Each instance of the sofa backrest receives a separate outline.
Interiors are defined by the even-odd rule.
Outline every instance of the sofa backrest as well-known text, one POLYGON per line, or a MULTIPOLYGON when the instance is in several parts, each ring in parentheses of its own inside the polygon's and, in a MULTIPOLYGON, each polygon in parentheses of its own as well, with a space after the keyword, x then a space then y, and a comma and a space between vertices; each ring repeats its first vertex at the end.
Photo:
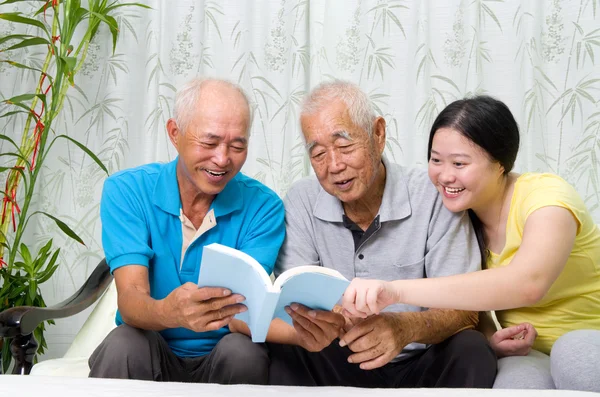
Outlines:
POLYGON ((85 322, 81 329, 75 337, 71 345, 65 354, 64 358, 89 357, 94 350, 99 345, 112 329, 116 328, 115 319, 117 308, 117 293, 115 281, 113 280, 85 322))

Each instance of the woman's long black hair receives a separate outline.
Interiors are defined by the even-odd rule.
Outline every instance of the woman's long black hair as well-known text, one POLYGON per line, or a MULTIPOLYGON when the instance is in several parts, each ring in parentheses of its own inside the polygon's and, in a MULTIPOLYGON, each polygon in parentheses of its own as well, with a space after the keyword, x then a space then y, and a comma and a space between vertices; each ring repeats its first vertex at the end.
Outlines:
MULTIPOLYGON (((518 153, 520 139, 518 125, 508 107, 502 102, 491 97, 482 95, 455 101, 450 104, 438 115, 431 129, 429 137, 427 158, 430 159, 434 134, 441 128, 450 128, 458 132, 485 151, 491 160, 500 163, 506 175, 512 170, 518 153)), ((482 266, 486 264, 489 254, 485 245, 483 225, 473 210, 469 208, 468 213, 475 231, 481 254, 482 266)))

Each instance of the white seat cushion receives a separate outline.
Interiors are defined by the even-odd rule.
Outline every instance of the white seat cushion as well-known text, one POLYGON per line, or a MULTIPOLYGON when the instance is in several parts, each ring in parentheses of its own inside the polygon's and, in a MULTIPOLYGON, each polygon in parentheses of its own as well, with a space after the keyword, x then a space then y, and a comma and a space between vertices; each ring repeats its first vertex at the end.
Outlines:
POLYGON ((86 378, 89 374, 88 357, 72 357, 68 358, 62 358, 43 361, 33 366, 30 376, 54 376, 69 377, 86 378))
POLYGON ((84 324, 74 339, 71 345, 63 357, 68 358, 73 357, 77 358, 82 357, 89 357, 100 343, 101 343, 111 330, 116 328, 115 319, 117 308, 117 295, 116 284, 113 280, 84 324))
POLYGON ((109 332, 116 327, 115 321, 115 317, 117 309, 117 296, 116 285, 113 281, 100 300, 80 330, 63 358, 42 361, 32 367, 31 375, 42 376, 54 376, 87 377, 89 373, 88 358, 95 349, 104 339, 109 332))

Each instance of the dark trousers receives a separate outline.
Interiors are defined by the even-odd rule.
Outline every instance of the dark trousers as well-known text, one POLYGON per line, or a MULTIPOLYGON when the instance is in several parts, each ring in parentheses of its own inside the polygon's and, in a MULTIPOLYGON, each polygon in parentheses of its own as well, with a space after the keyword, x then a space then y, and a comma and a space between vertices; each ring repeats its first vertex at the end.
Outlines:
POLYGON ((222 338, 209 355, 191 358, 182 358, 175 355, 158 332, 137 329, 124 324, 112 331, 96 349, 89 359, 90 377, 187 382, 231 384, 267 384, 269 360, 266 348, 263 344, 254 344, 249 337, 241 334, 229 334, 222 338))
POLYGON ((320 352, 312 353, 297 346, 273 344, 268 344, 271 363, 269 374, 269 384, 276 385, 321 386, 347 386, 371 388, 445 387, 450 388, 491 388, 495 379, 497 367, 496 355, 483 335, 477 331, 467 330, 459 333, 415 356, 398 362, 392 362, 380 368, 372 370, 361 370, 358 364, 351 364, 346 359, 353 353, 346 347, 340 347, 337 340, 320 352))

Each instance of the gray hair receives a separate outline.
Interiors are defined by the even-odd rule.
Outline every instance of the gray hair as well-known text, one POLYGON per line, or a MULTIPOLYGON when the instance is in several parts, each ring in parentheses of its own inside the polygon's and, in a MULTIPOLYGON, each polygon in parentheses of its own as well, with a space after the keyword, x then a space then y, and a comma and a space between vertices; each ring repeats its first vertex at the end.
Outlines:
POLYGON ((194 78, 183 85, 177 92, 175 96, 174 114, 173 117, 181 130, 184 134, 190 124, 193 114, 197 109, 196 105, 206 84, 211 82, 220 84, 237 92, 241 95, 248 107, 248 113, 249 115, 247 131, 248 135, 252 124, 252 111, 249 100, 243 89, 238 85, 227 80, 212 78, 194 78))
POLYGON ((335 80, 321 83, 312 90, 305 99, 301 108, 301 116, 313 114, 323 109, 324 107, 337 99, 344 102, 348 110, 350 119, 354 124, 367 132, 370 137, 372 135, 373 123, 377 116, 374 110, 371 102, 367 95, 362 91, 358 85, 347 81, 335 80))

